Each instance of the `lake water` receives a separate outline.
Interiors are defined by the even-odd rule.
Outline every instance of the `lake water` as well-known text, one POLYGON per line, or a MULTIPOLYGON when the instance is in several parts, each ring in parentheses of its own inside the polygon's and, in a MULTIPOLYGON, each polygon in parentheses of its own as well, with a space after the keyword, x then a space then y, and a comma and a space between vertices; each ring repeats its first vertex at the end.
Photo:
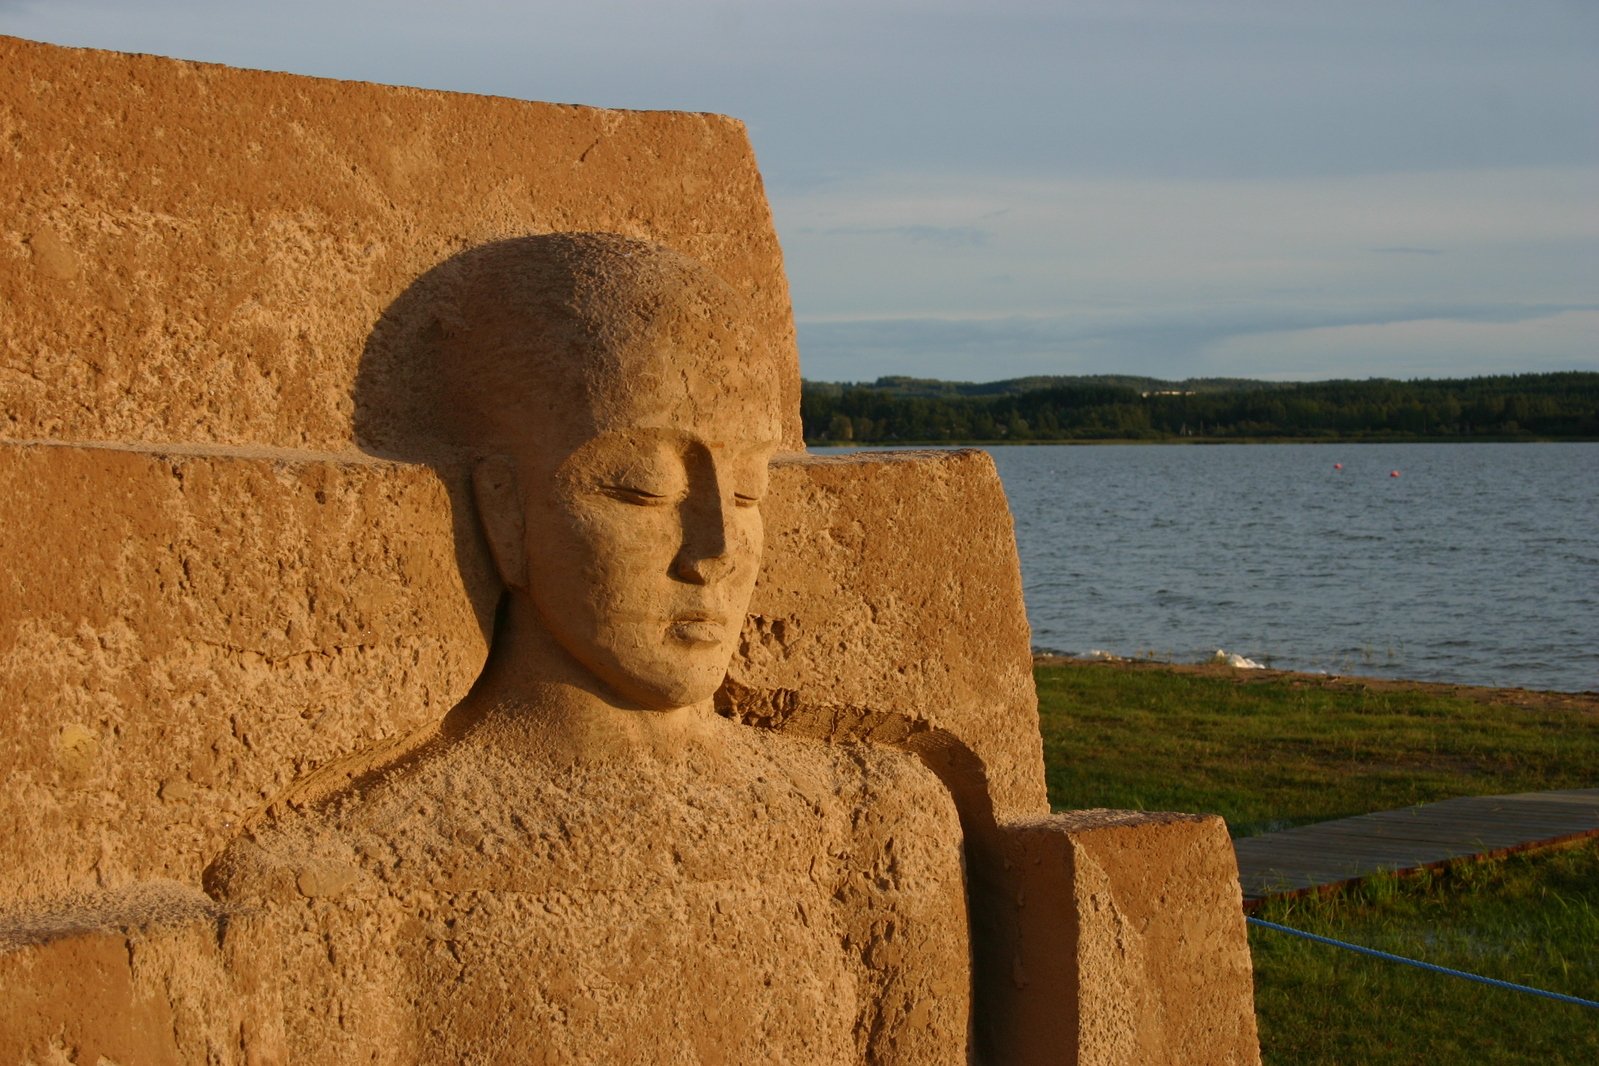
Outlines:
POLYGON ((1013 510, 1034 645, 1080 655, 1098 652, 1183 662, 1209 659, 1219 648, 1276 668, 1572 691, 1599 689, 1599 444, 1355 444, 1200 446, 991 447, 1013 510))

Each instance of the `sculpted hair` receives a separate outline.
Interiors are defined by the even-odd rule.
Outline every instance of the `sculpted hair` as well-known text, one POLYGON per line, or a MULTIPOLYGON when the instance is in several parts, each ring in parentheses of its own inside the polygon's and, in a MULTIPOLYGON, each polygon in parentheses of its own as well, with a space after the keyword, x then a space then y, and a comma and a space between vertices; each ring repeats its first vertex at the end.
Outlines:
POLYGON ((535 438, 589 435, 618 396, 657 390, 664 375, 700 374, 715 391, 736 387, 732 379, 767 374, 772 360, 757 342, 738 293, 702 264, 664 246, 612 234, 562 233, 503 240, 461 255, 443 288, 434 318, 451 437, 478 456, 503 451, 532 432, 535 438), (660 360, 640 359, 638 352, 660 352, 660 360), (737 351, 725 352, 730 337, 737 351))

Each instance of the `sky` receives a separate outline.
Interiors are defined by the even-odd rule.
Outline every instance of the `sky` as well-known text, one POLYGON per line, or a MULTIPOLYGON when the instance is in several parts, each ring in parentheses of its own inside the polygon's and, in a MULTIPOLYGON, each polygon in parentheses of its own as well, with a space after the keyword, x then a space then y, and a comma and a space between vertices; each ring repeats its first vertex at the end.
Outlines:
POLYGON ((1129 373, 1165 378, 1219 376, 1282 379, 1450 377, 1599 367, 1599 4, 1591 0, 1092 0, 588 0, 582 3, 408 0, 0 0, 0 34, 315 75, 611 107, 715 111, 745 120, 761 165, 788 269, 805 377, 857 381, 895 374, 979 381, 1039 374, 1129 373))

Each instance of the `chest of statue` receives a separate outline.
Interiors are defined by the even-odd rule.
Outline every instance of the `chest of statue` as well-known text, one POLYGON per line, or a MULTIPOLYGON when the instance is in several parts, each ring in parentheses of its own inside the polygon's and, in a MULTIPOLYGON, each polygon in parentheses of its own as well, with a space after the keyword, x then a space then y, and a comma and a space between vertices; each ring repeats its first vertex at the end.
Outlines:
POLYGON ((862 1058, 887 1012, 904 1026, 947 1013, 943 1044, 957 1053, 963 1042, 947 1040, 950 1024, 964 1030, 967 966, 958 836, 935 785, 911 773, 904 783, 929 789, 923 818, 946 838, 942 847, 903 849, 894 836, 904 817, 878 818, 854 794, 882 784, 872 776, 906 769, 899 755, 862 756, 819 746, 784 744, 779 765, 761 737, 737 758, 642 760, 621 768, 582 765, 534 770, 513 760, 444 757, 389 780, 313 822, 292 821, 261 832, 232 881, 239 899, 251 897, 251 885, 277 885, 273 921, 298 927, 275 935, 303 960, 280 968, 309 978, 281 992, 289 1015, 323 1015, 329 1040, 356 1049, 376 1040, 362 1034, 403 1025, 421 1061, 458 1061, 514 1048, 555 1061, 753 1061, 836 1062, 862 1058), (906 987, 900 972, 914 972, 922 987, 906 987), (335 990, 317 1003, 314 986, 335 990))

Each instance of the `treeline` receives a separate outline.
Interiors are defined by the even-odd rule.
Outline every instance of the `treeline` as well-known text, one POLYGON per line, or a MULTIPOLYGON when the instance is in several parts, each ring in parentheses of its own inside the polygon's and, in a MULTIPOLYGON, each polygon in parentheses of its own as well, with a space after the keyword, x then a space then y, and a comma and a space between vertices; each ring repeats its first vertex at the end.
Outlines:
POLYGON ((1599 439, 1599 373, 1564 372, 1471 378, 1403 381, 1380 379, 1294 383, 1215 379, 1175 382, 1123 377, 1033 378, 980 385, 885 377, 872 384, 803 383, 802 415, 806 440, 819 443, 899 443, 903 442, 1236 439, 1599 439))

